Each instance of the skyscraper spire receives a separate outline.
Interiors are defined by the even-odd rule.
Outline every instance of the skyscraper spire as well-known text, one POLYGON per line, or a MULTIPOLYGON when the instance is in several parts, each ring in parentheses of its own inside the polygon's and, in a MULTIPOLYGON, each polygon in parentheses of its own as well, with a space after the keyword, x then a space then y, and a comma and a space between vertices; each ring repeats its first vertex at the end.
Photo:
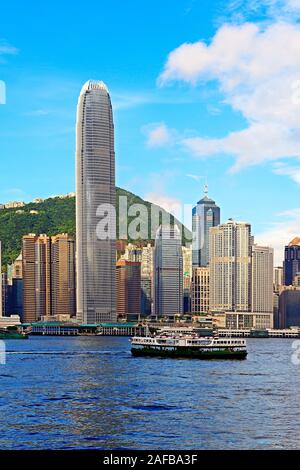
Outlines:
POLYGON ((204 193, 206 197, 208 194, 208 186, 207 177, 206 180, 204 187, 204 193))

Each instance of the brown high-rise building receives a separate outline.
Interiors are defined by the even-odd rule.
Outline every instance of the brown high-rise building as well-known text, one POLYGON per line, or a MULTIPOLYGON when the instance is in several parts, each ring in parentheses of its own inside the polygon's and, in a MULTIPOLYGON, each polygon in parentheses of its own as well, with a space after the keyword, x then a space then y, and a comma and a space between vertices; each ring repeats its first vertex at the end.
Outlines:
POLYGON ((37 320, 36 309, 36 286, 35 282, 36 274, 35 251, 36 242, 38 238, 35 234, 30 234, 23 237, 22 244, 22 261, 23 265, 22 269, 23 273, 23 322, 33 322, 37 320))
POLYGON ((68 314, 73 317, 76 313, 76 306, 75 297, 76 293, 75 286, 75 241, 66 234, 60 234, 52 238, 52 252, 51 256, 52 264, 52 312, 56 315, 61 315, 68 314))
POLYGON ((117 315, 125 315, 131 313, 135 313, 139 314, 141 309, 141 266, 140 262, 129 261, 122 259, 117 262, 116 268, 117 278, 117 315))
POLYGON ((68 235, 62 234, 52 238, 46 235, 37 236, 34 234, 30 234, 23 237, 22 246, 23 274, 23 322, 33 322, 38 320, 42 317, 48 317, 59 314, 64 314, 75 315, 75 257, 74 242, 68 235))
POLYGON ((35 245, 35 276, 36 298, 36 318, 38 319, 44 316, 51 316, 52 311, 51 300, 51 238, 46 235, 40 235, 37 239, 35 245))

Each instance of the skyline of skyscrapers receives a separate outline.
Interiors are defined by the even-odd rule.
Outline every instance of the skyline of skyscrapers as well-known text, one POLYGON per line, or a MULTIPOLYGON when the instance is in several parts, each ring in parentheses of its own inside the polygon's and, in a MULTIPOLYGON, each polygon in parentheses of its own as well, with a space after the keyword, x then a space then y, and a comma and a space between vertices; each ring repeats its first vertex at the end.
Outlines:
MULTIPOLYGON (((192 210, 192 224, 193 238, 192 247, 183 246, 180 227, 161 224, 156 233, 155 246, 129 243, 119 244, 120 251, 124 250, 120 260, 116 258, 116 225, 115 214, 116 204, 114 130, 112 105, 107 87, 103 82, 89 80, 81 89, 77 109, 76 140, 76 251, 73 242, 65 233, 55 236, 29 234, 23 237, 22 259, 15 262, 14 269, 19 271, 21 262, 23 297, 23 319, 29 322, 46 317, 68 314, 72 316, 75 311, 79 322, 91 324, 117 321, 117 315, 122 316, 132 313, 170 317, 179 314, 191 312, 198 314, 226 312, 269 313, 273 311, 273 248, 255 245, 250 223, 230 220, 222 224, 220 220, 220 207, 208 195, 208 185, 204 186, 204 195, 192 210), (76 253, 77 271, 74 263, 76 253), (75 297, 77 291, 77 310, 75 297)), ((285 284, 299 286, 300 258, 300 238, 294 238, 285 249, 284 274, 285 284)), ((16 285, 18 296, 22 286, 16 285)))
POLYGON ((113 114, 110 97, 107 87, 102 81, 87 81, 83 87, 79 97, 77 111, 76 144, 76 221, 77 263, 77 317, 79 321, 87 323, 96 323, 116 320, 116 243, 114 229, 114 214, 110 211, 116 207, 114 132, 113 114), (105 223, 101 234, 99 234, 99 224, 105 217, 109 226, 107 233, 105 231, 105 223))

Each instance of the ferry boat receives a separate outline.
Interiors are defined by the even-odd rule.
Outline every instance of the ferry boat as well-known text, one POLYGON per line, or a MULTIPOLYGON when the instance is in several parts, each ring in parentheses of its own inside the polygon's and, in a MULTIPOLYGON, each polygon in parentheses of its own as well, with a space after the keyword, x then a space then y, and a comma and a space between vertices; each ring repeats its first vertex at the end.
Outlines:
POLYGON ((28 339, 28 334, 25 333, 21 331, 16 327, 10 327, 8 328, 0 328, 0 340, 17 339, 28 339))
POLYGON ((162 334, 157 336, 135 337, 131 338, 131 353, 135 356, 152 356, 180 358, 215 359, 245 359, 247 355, 246 340, 239 338, 202 337, 190 335, 166 335, 162 334))

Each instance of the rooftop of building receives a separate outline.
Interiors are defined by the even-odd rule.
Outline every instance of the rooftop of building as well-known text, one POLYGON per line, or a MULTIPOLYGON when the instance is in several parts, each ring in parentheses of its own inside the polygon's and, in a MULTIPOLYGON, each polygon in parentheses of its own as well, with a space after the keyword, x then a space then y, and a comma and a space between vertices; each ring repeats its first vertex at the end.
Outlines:
POLYGON ((293 238, 289 243, 288 246, 300 246, 300 238, 298 237, 293 238))
POLYGON ((201 199, 199 200, 197 204, 215 204, 215 201, 206 195, 201 199))
POLYGON ((89 80, 83 85, 82 92, 93 90, 103 90, 107 92, 108 94, 108 88, 104 82, 103 81, 95 80, 89 80))

